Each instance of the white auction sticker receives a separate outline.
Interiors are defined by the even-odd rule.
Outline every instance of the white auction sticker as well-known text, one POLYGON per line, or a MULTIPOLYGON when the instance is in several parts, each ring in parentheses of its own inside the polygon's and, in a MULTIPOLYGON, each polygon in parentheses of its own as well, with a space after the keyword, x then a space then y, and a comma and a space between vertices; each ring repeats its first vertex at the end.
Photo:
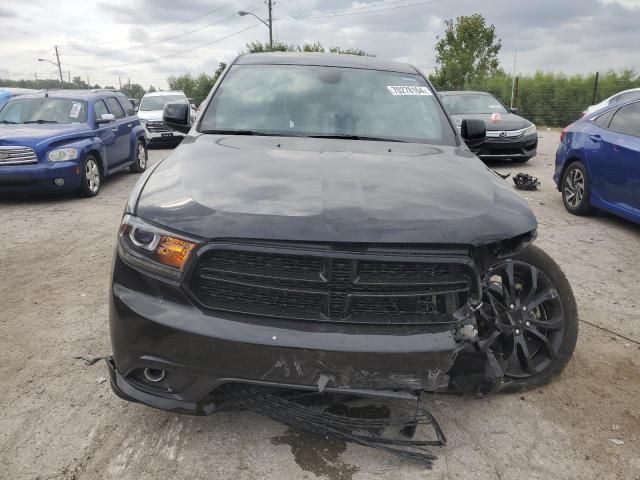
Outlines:
POLYGON ((79 115, 82 107, 82 103, 73 103, 72 107, 70 111, 69 116, 71 118, 78 118, 79 115))
POLYGON ((398 95, 405 96, 403 95, 416 96, 431 96, 432 94, 428 87, 420 86, 387 86, 387 88, 391 93, 393 95, 398 95))

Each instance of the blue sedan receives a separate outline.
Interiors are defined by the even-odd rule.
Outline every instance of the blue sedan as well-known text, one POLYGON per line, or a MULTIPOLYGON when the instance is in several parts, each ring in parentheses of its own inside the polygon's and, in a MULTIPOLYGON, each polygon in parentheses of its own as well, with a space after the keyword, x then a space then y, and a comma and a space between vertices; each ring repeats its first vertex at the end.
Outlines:
POLYGON ((601 209, 640 224, 640 99, 635 101, 602 109, 589 114, 564 129, 561 135, 561 143, 557 151, 554 179, 558 189, 562 194, 564 205, 569 212, 576 215, 585 215, 593 212, 596 208, 601 209))
POLYGON ((89 197, 97 195, 105 177, 126 168, 138 173, 145 170, 147 162, 147 152, 144 131, 130 101, 122 93, 111 90, 69 91, 51 91, 35 95, 22 95, 13 97, 0 108, 0 194, 51 192, 76 192, 83 196, 89 197))

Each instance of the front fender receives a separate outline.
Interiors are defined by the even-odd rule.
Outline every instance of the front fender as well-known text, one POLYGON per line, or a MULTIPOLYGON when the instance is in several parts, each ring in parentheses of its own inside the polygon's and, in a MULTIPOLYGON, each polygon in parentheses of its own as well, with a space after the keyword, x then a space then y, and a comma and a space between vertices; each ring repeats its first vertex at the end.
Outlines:
POLYGON ((65 143, 58 143, 48 148, 45 154, 47 159, 49 151, 61 148, 75 148, 78 150, 79 154, 77 161, 79 162, 83 161, 90 152, 94 151, 98 153, 103 172, 107 172, 107 159, 105 147, 102 141, 97 137, 93 137, 91 138, 86 138, 64 142, 65 143))

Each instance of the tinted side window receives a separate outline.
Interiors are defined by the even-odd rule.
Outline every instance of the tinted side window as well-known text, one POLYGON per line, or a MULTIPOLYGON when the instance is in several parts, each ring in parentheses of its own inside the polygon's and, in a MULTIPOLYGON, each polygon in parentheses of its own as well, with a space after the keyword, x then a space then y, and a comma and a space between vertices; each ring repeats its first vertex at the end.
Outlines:
POLYGON ((99 100, 94 103, 94 109, 95 119, 97 120, 101 119, 102 114, 108 114, 109 112, 105 104, 102 100, 99 100))
POLYGON ((129 100, 128 98, 122 97, 118 97, 118 99, 120 103, 123 107, 128 117, 129 116, 133 116, 135 115, 135 111, 133 105, 129 100))
POLYGON ((640 102, 636 102, 622 107, 617 111, 610 124, 609 128, 613 131, 629 135, 640 137, 640 102))
POLYGON ((620 97, 620 95, 616 95, 609 100, 608 105, 613 105, 619 103, 620 97))
POLYGON ((604 113, 593 120, 593 123, 603 128, 609 128, 609 126, 611 119, 617 110, 613 109, 609 111, 605 113, 604 113))
POLYGON ((110 111, 110 113, 114 114, 116 118, 123 118, 125 115, 125 113, 118 101, 115 97, 110 97, 106 99, 106 102, 110 111))
POLYGON ((630 92, 623 94, 619 95, 618 100, 619 103, 623 103, 627 101, 631 100, 636 97, 640 97, 640 92, 630 92))

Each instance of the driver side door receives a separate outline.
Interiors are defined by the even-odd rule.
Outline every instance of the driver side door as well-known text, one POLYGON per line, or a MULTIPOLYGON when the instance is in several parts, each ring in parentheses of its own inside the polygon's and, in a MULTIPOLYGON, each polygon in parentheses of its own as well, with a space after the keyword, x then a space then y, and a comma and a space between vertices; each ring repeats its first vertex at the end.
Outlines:
MULTIPOLYGON (((103 159, 109 170, 112 167, 117 158, 116 143, 116 134, 114 130, 115 121, 110 122, 97 125, 97 135, 101 140, 105 148, 105 158, 103 159)), ((95 120, 100 120, 103 114, 108 114, 110 113, 103 99, 95 100, 93 107, 94 111, 95 120)))

